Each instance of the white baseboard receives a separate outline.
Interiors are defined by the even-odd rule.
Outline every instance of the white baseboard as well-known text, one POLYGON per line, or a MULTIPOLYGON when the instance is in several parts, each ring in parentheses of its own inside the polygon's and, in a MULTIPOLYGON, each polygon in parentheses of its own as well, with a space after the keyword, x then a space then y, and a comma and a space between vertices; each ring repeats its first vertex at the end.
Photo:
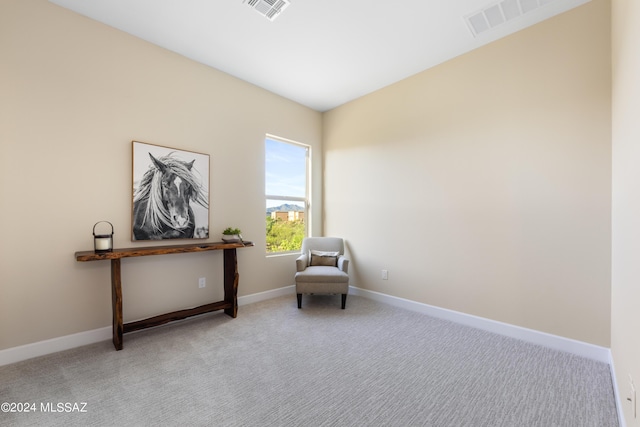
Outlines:
MULTIPOLYGON (((591 359, 606 363, 611 365, 611 358, 609 349, 578 341, 475 316, 462 313, 355 287, 351 286, 349 291, 354 295, 358 295, 392 305, 488 331, 567 352, 591 359)), ((106 341, 112 338, 111 326, 46 340, 21 346, 0 350, 0 366, 6 365, 36 357, 102 341, 106 341)), ((282 296, 295 294, 295 286, 292 285, 237 298, 239 306, 250 304, 282 296)))
POLYGON ((624 401, 621 398, 619 391, 620 390, 618 386, 617 379, 615 372, 613 356, 609 351, 609 364, 613 385, 614 393, 614 397, 616 405, 618 418, 619 422, 619 427, 626 427, 626 422, 624 416, 623 409, 623 405, 624 401))
POLYGON ((3 350, 0 350, 0 366, 6 365, 33 358, 82 346, 112 339, 112 326, 92 330, 55 338, 24 345, 3 350))
MULTIPOLYGON (((0 366, 6 365, 41 356, 78 347, 112 339, 112 326, 101 328, 46 340, 11 348, 0 350, 0 366)), ((239 297, 237 305, 241 306, 290 294, 295 294, 295 285, 239 297)))
POLYGON ((349 291, 354 295, 358 295, 385 303, 465 325, 536 344, 573 354, 608 364, 610 363, 610 349, 583 342, 505 323, 434 306, 351 286, 349 291))
POLYGON ((295 294, 295 285, 288 286, 271 290, 240 297, 238 297, 238 305, 241 306, 262 301, 282 296, 295 294))

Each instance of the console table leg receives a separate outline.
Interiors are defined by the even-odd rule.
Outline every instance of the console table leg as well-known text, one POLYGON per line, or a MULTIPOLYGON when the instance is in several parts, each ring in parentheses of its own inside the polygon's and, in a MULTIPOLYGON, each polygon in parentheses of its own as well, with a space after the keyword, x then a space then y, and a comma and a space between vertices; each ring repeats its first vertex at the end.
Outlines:
POLYGON ((111 272, 112 294, 113 329, 113 343, 116 350, 122 350, 123 346, 123 326, 122 303, 121 274, 121 264, 120 259, 111 259, 111 272))
POLYGON ((224 301, 227 303, 231 303, 231 308, 224 309, 224 313, 236 319, 237 316, 237 294, 239 279, 237 260, 237 253, 235 248, 231 249, 224 249, 224 301))

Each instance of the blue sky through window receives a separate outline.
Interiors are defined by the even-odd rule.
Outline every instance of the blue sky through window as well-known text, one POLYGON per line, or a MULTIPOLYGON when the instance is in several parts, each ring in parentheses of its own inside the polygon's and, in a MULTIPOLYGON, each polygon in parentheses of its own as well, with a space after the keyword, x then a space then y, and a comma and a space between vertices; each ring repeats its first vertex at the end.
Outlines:
MULTIPOLYGON (((265 192, 268 195, 302 197, 306 197, 306 154, 307 148, 302 146, 278 141, 267 138, 265 146, 266 151, 265 158, 265 181, 266 185, 265 192)), ((275 206, 284 203, 278 200, 275 206)))

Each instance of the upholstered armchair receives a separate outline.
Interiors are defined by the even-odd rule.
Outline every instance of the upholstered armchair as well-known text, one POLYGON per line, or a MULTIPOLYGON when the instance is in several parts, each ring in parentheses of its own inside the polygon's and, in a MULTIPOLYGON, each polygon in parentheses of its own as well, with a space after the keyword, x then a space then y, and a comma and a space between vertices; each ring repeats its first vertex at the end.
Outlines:
POLYGON ((296 260, 296 269, 295 280, 298 306, 300 310, 302 301, 302 294, 342 294, 342 303, 341 308, 345 309, 349 283, 348 268, 349 260, 344 257, 344 242, 342 238, 328 237, 312 237, 304 239, 302 243, 301 254, 296 260))

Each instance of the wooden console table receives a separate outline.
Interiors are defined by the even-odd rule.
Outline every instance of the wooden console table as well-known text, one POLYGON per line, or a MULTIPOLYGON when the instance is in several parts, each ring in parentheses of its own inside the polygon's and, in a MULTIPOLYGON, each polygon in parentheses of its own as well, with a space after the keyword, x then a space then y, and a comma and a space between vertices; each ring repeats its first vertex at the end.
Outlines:
POLYGON ((123 334, 151 327, 197 315, 222 309, 228 315, 234 318, 237 316, 237 292, 239 280, 236 249, 254 245, 250 242, 238 243, 216 243, 207 243, 165 246, 143 247, 115 249, 111 252, 97 253, 90 251, 76 252, 75 257, 78 262, 105 260, 111 260, 112 309, 113 313, 113 343, 117 351, 123 347, 123 334), (224 300, 189 309, 182 310, 157 316, 142 320, 123 324, 122 304, 121 258, 132 257, 211 251, 214 250, 224 250, 224 300))

